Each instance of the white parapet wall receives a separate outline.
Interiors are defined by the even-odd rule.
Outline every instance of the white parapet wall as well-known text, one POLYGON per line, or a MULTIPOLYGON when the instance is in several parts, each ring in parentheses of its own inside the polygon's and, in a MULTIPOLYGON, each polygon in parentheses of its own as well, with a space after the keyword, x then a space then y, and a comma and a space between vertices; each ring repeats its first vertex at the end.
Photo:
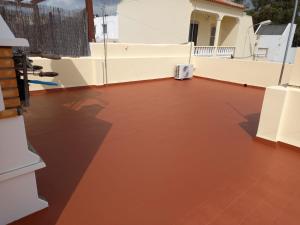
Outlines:
POLYGON ((300 147, 300 77, 300 53, 298 48, 295 59, 295 63, 289 66, 288 71, 289 75, 285 77, 285 81, 282 83, 288 83, 288 85, 280 86, 268 87, 265 94, 264 101, 261 114, 257 136, 271 141, 277 142, 281 142, 289 144, 295 146, 300 147), (287 81, 287 77, 290 79, 287 81))
POLYGON ((267 88, 262 109, 259 126, 257 134, 258 137, 269 140, 275 142, 281 142, 289 144, 295 146, 300 147, 300 89, 298 88, 290 87, 276 86, 267 88))
MULTIPOLYGON (((200 77, 235 83, 241 84, 245 84, 260 87, 266 87, 273 86, 278 84, 281 68, 282 64, 278 63, 263 61, 258 61, 235 59, 228 59, 205 57, 193 57, 193 63, 195 67, 195 75, 200 77)), ((283 79, 283 83, 288 83, 290 79, 293 65, 287 65, 286 68, 283 79)))
POLYGON ((276 142, 280 140, 280 128, 282 124, 282 120, 285 110, 284 111, 287 95, 287 91, 285 87, 279 86, 274 86, 266 89, 263 105, 260 118, 260 122, 257 134, 258 137, 271 141, 276 142))
MULTIPOLYGON (((194 75, 201 77, 218 80, 241 84, 246 84, 259 87, 264 87, 264 88, 278 85, 282 64, 282 63, 266 61, 253 61, 252 58, 244 59, 229 59, 210 57, 201 57, 193 56, 193 62, 195 69, 194 75)), ((293 64, 286 64, 284 73, 283 75, 282 84, 288 84, 296 86, 300 86, 300 76, 298 75, 300 70, 300 48, 297 48, 295 60, 293 64)))
MULTIPOLYGON (((229 59, 210 57, 203 57, 191 56, 191 44, 137 44, 115 43, 109 43, 107 50, 107 73, 105 72, 104 53, 103 44, 99 43, 91 43, 91 56, 76 58, 64 57, 59 61, 40 58, 33 58, 35 64, 43 66, 46 71, 54 71, 59 73, 59 76, 54 78, 39 78, 45 81, 54 81, 59 83, 58 88, 76 87, 83 86, 108 84, 173 77, 175 73, 175 68, 177 64, 187 64, 191 61, 195 68, 194 75, 201 77, 242 84, 246 84, 259 87, 267 87, 277 85, 279 80, 281 67, 281 63, 277 63, 264 61, 255 61, 244 59, 229 59)), ((295 64, 287 64, 283 78, 283 83, 289 83, 292 76, 296 83, 300 79, 297 75, 298 67, 300 67, 300 53, 298 48, 295 64)), ((30 90, 42 90, 58 87, 52 87, 40 85, 31 85, 30 90)))
MULTIPOLYGON (((218 80, 261 87, 267 87, 277 85, 279 80, 281 64, 272 62, 235 59, 230 59, 207 57, 191 57, 191 44, 171 44, 167 45, 159 44, 138 44, 112 43, 108 44, 107 55, 107 74, 105 72, 103 43, 91 43, 91 57, 84 57, 76 58, 64 57, 59 61, 40 58, 33 58, 35 64, 43 66, 46 71, 54 71, 59 73, 59 76, 54 78, 41 78, 41 80, 48 81, 54 81, 59 83, 59 87, 52 87, 40 85, 31 85, 30 90, 34 91, 55 88, 63 88, 84 86, 110 84, 134 81, 157 79, 162 78, 173 77, 175 73, 176 64, 188 64, 191 60, 194 65, 195 69, 194 73, 196 76, 218 80)), ((289 83, 293 74, 297 74, 297 66, 300 67, 300 59, 293 64, 287 64, 283 79, 283 83, 289 83)), ((300 79, 295 75, 295 80, 300 79)))
MULTIPOLYGON (((164 78, 173 77, 175 74, 177 64, 188 64, 191 58, 191 51, 193 46, 190 44, 135 44, 119 43, 117 44, 109 44, 107 51, 107 77, 104 73, 103 84, 123 83, 122 82, 138 81, 164 78)), ((97 57, 104 58, 103 44, 91 44, 91 53, 92 57, 97 57)))
MULTIPOLYGON (((102 83, 103 72, 102 69, 102 61, 91 57, 76 58, 64 57, 60 60, 53 60, 41 58, 33 58, 34 64, 42 66, 44 71, 52 71, 60 73, 58 77, 50 78, 45 77, 43 78, 39 77, 38 79, 44 81, 51 81, 59 83, 59 86, 51 86, 32 84, 30 86, 30 90, 41 90, 55 88, 64 88, 84 86, 95 85, 98 83, 102 83)), ((36 79, 36 76, 29 76, 29 79, 36 79)))
POLYGON ((102 43, 91 43, 91 57, 84 57, 76 58, 64 57, 60 60, 52 60, 40 58, 33 58, 34 64, 43 66, 45 71, 54 71, 59 73, 59 76, 54 78, 41 78, 41 80, 59 82, 59 87, 52 87, 40 85, 31 85, 30 88, 31 91, 55 88, 75 87, 84 86, 110 84, 126 82, 166 78, 175 76, 176 64, 189 64, 191 57, 192 44, 186 44, 139 44, 109 43, 107 51, 107 70, 105 71, 104 51, 102 43))
POLYGON ((35 177, 35 171, 45 167, 45 164, 37 154, 29 150, 26 136, 23 116, 16 117, 10 118, 0 120, 0 189, 0 224, 3 225, 7 224, 40 210, 48 207, 48 203, 40 198, 38 194, 35 177))
POLYGON ((295 86, 296 86, 300 87, 300 52, 299 47, 296 52, 296 53, 294 61, 294 65, 292 69, 291 76, 289 82, 290 85, 295 86))

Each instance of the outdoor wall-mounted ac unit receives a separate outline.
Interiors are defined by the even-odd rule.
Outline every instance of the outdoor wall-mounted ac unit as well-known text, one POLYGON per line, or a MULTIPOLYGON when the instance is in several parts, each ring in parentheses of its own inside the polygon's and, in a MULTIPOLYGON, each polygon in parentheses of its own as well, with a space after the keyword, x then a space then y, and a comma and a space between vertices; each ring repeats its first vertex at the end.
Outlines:
POLYGON ((193 77, 193 65, 191 64, 178 64, 176 70, 175 80, 176 79, 181 80, 185 79, 189 79, 193 77))

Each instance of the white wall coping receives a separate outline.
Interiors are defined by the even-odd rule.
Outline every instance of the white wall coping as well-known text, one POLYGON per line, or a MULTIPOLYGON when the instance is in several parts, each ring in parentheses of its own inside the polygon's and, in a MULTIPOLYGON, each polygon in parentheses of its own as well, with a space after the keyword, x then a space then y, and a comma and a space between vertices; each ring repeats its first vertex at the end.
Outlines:
POLYGON ((20 38, 15 38, 14 34, 13 34, 8 26, 0 14, 0 46, 7 46, 12 47, 16 46, 23 47, 29 47, 29 43, 26 39, 20 38))
POLYGON ((32 163, 34 164, 27 165, 23 167, 15 169, 10 171, 6 171, 6 172, 0 174, 0 183, 13 178, 26 174, 33 172, 37 170, 39 170, 46 167, 46 164, 41 160, 40 162, 32 163))
POLYGON ((29 42, 25 39, 21 38, 7 39, 0 38, 0 46, 7 47, 29 47, 29 42))

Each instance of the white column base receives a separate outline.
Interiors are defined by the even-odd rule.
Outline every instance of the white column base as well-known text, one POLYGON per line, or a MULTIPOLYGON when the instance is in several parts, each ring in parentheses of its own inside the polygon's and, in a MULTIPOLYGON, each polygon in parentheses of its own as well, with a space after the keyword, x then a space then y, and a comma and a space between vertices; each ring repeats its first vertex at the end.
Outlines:
POLYGON ((37 154, 29 150, 27 142, 23 116, 0 120, 0 225, 4 225, 17 220, 21 218, 45 208, 48 207, 48 203, 45 201, 39 198, 37 188, 35 176, 35 171, 45 167, 45 164, 37 154))
POLYGON ((7 174, 0 175, 0 200, 1 198, 0 207, 0 225, 5 225, 12 222, 20 219, 26 216, 43 209, 48 207, 48 203, 45 201, 39 198, 36 184, 35 169, 41 168, 45 166, 43 162, 21 169, 11 172, 7 174))
POLYGON ((286 98, 287 92, 286 93, 286 88, 278 86, 274 86, 276 87, 270 87, 266 89, 261 115, 260 117, 260 121, 257 134, 258 137, 275 142, 279 141, 279 138, 280 124, 284 109, 284 106, 286 98))

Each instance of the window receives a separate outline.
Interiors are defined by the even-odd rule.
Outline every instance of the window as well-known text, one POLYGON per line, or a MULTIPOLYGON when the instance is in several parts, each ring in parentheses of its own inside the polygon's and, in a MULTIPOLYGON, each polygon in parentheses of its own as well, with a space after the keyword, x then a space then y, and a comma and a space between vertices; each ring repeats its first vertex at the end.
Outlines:
POLYGON ((211 28, 210 39, 210 46, 214 46, 215 37, 216 33, 216 26, 212 26, 211 28))
POLYGON ((196 23, 191 23, 190 26, 189 36, 189 40, 187 41, 192 42, 194 42, 195 47, 197 45, 198 33, 198 24, 196 23))

